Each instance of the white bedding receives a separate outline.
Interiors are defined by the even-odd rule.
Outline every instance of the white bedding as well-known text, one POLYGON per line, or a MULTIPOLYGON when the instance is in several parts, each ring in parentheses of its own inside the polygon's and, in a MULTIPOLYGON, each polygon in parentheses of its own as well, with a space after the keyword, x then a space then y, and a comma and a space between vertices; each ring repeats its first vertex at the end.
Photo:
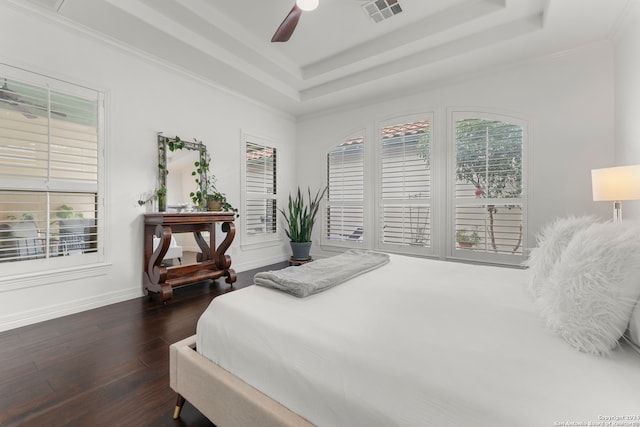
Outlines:
POLYGON ((606 417, 635 417, 630 425, 640 425, 640 354, 625 346, 616 349, 608 359, 580 353, 547 329, 524 289, 526 272, 522 270, 428 260, 392 255, 390 263, 322 293, 302 299, 274 290, 252 285, 214 299, 197 324, 197 351, 303 417, 320 426, 550 426, 606 423, 606 417))

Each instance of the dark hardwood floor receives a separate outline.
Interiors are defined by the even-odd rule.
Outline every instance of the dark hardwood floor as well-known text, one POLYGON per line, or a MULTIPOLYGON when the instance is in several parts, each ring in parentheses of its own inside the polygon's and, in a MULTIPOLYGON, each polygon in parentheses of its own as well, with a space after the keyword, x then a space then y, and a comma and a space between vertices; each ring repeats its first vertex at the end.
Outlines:
MULTIPOLYGON (((169 358, 169 345, 194 334, 197 320, 213 298, 229 291, 229 285, 220 279, 174 289, 174 298, 165 306, 158 297, 144 297, 0 333, 0 426, 213 426, 209 421, 187 402, 178 421, 172 418, 176 395, 169 386, 168 362, 169 358)), ((238 278, 233 290, 251 285, 253 276, 258 269, 237 274, 238 278)), ((278 269, 286 266, 286 262, 261 269, 278 269)))

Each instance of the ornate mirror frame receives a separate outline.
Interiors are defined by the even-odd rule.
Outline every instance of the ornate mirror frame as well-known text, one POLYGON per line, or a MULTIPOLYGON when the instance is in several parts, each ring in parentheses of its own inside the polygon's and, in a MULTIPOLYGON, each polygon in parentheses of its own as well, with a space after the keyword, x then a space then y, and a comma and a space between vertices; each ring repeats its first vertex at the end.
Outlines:
POLYGON ((165 137, 161 132, 157 134, 158 150, 158 188, 162 189, 166 189, 167 181, 166 183, 167 175, 170 171, 167 167, 167 150, 173 152, 177 150, 188 150, 197 151, 199 154, 198 164, 194 164, 194 180, 199 186, 200 194, 206 194, 207 173, 209 164, 209 158, 206 146, 200 141, 194 139, 194 142, 184 141, 177 136, 173 138, 165 137))

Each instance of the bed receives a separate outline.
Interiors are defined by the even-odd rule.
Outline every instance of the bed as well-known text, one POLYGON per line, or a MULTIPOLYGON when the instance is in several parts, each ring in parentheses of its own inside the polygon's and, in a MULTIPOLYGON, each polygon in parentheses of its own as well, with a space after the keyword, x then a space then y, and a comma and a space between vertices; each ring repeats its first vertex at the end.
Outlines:
POLYGON ((604 425, 608 422, 627 422, 619 425, 640 425, 640 355, 632 345, 622 340, 603 356, 577 350, 541 316, 539 305, 527 290, 530 272, 520 269, 420 259, 390 254, 388 263, 331 288, 302 299, 264 286, 250 286, 214 299, 198 322, 196 335, 171 346, 170 363, 171 386, 179 395, 177 414, 185 398, 218 426, 273 426, 524 426, 604 425))

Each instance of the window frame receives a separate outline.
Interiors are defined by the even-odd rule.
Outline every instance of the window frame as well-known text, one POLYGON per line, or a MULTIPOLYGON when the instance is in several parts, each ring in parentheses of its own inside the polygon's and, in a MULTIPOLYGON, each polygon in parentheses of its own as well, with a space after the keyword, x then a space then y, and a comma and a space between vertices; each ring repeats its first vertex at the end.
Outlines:
POLYGON ((255 235, 250 235, 245 225, 244 218, 241 223, 240 244, 242 249, 255 249, 277 245, 281 244, 284 233, 278 217, 279 216, 277 208, 279 188, 282 186, 280 176, 280 169, 277 164, 278 158, 282 152, 282 145, 270 138, 261 136, 248 132, 241 132, 240 156, 241 162, 241 201, 240 218, 243 218, 243 213, 247 213, 248 201, 250 198, 247 189, 247 167, 246 154, 247 144, 249 143, 272 148, 276 150, 276 164, 275 166, 276 192, 264 199, 274 200, 276 204, 276 215, 275 222, 276 232, 274 233, 255 235))
MULTIPOLYGON (((385 251, 423 257, 501 265, 518 266, 526 259, 528 220, 528 158, 527 153, 531 131, 529 120, 520 114, 490 108, 444 107, 430 110, 384 118, 344 137, 334 139, 342 142, 325 147, 325 155, 346 140, 358 136, 364 136, 364 190, 365 198, 364 207, 365 240, 361 246, 347 241, 331 241, 325 238, 327 232, 326 217, 322 222, 322 249, 329 251, 355 247, 385 251), (522 159, 522 197, 518 199, 522 205, 522 254, 512 255, 490 253, 480 254, 470 254, 466 251, 456 250, 455 235, 456 208, 455 190, 456 152, 456 120, 463 118, 462 114, 489 120, 499 120, 521 126, 523 134, 522 159), (381 156, 381 129, 390 125, 414 122, 421 120, 429 120, 431 125, 430 167, 431 171, 431 247, 415 247, 381 244, 381 218, 378 207, 380 206, 381 156)), ((325 182, 328 182, 328 169, 325 162, 325 182)), ((514 199, 502 199, 507 204, 514 199)), ((328 201, 324 201, 325 214, 328 201)))
MULTIPOLYGON (((109 246, 106 240, 106 231, 109 220, 109 213, 107 199, 107 168, 109 163, 107 156, 107 109, 108 99, 106 91, 39 73, 0 63, 0 72, 9 79, 13 79, 33 85, 48 87, 53 91, 95 100, 97 111, 97 156, 96 215, 98 219, 96 227, 97 245, 95 252, 87 253, 77 256, 69 256, 33 259, 15 262, 3 263, 3 274, 0 278, 0 292, 50 284, 66 280, 82 279, 106 274, 110 270, 109 257, 109 246)), ((0 190, 19 191, 31 190, 45 193, 52 190, 46 184, 33 186, 14 182, 10 179, 0 179, 0 190)), ((81 190, 83 185, 69 185, 68 190, 81 190)), ((67 190, 66 186, 54 190, 67 190)))

